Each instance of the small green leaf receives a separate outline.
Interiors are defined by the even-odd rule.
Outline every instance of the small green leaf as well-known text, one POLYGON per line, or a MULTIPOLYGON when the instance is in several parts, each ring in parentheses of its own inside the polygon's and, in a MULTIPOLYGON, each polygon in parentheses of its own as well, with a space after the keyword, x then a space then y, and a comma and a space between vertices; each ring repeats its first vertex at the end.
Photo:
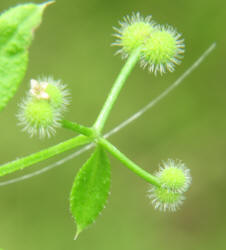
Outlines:
POLYGON ((12 8, 0 15, 0 111, 4 108, 10 99, 12 98, 16 91, 25 74, 27 66, 28 60, 28 48, 31 43, 33 36, 34 30, 41 22, 42 15, 44 10, 46 6, 52 2, 50 2, 43 4, 29 4, 19 5, 12 8))
POLYGON ((83 166, 78 173, 75 179, 72 189, 70 197, 70 208, 73 216, 74 216, 77 226, 77 231, 76 238, 81 231, 82 231, 89 225, 93 223, 100 212, 101 212, 105 205, 109 194, 110 188, 111 173, 110 164, 108 159, 104 150, 101 146, 97 146, 97 147, 93 154, 83 166))

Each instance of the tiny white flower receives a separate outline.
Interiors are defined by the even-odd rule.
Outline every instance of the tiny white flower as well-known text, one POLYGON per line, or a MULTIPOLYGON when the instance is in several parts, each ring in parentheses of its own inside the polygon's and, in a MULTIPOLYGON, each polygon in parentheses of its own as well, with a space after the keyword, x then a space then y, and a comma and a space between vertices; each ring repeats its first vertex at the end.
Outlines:
POLYGON ((38 82, 37 80, 31 79, 31 85, 30 94, 34 97, 38 99, 47 100, 49 99, 49 96, 45 91, 48 85, 48 83, 46 82, 38 82))

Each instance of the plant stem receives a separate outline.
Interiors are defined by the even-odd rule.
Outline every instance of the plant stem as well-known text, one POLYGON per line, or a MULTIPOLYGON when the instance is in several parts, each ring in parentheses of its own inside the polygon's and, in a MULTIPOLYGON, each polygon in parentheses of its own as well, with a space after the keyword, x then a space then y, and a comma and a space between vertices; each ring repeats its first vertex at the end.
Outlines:
POLYGON ((86 127, 77 123, 66 120, 62 120, 61 123, 62 127, 79 133, 89 137, 93 137, 95 133, 94 134, 94 130, 92 128, 86 127))
POLYGON ((39 162, 54 156, 66 151, 91 142, 91 139, 82 135, 80 135, 76 137, 63 142, 51 147, 25 157, 5 164, 1 166, 0 167, 0 176, 3 176, 10 173, 15 172, 15 171, 24 169, 24 168, 32 165, 39 162))
POLYGON ((113 86, 101 111, 94 125, 94 128, 98 131, 96 132, 101 133, 105 124, 106 121, 120 92, 126 80, 127 79, 138 60, 140 56, 140 48, 138 48, 130 55, 121 71, 120 72, 113 86))
POLYGON ((148 182, 157 187, 160 187, 160 184, 157 177, 154 176, 144 170, 135 163, 132 161, 122 153, 113 145, 110 142, 103 138, 100 138, 99 140, 99 144, 100 144, 108 151, 119 160, 127 167, 131 170, 136 174, 148 182))

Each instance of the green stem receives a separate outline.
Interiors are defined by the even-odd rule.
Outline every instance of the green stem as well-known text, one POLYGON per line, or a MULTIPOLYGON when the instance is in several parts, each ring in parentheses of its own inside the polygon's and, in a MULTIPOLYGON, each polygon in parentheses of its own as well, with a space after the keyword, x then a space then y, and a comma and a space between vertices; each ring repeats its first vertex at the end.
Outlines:
POLYGON ((3 176, 10 173, 15 172, 15 171, 24 169, 24 168, 32 165, 59 154, 66 151, 77 147, 88 143, 92 140, 82 135, 80 135, 76 137, 63 142, 51 147, 25 157, 5 164, 1 166, 0 167, 0 176, 3 176))
POLYGON ((79 133, 89 137, 93 137, 95 133, 94 134, 94 130, 92 128, 86 127, 77 123, 66 120, 62 120, 61 123, 62 127, 79 133))
POLYGON ((100 144, 108 151, 119 160, 127 167, 131 170, 136 174, 148 182, 157 187, 160 187, 160 182, 159 184, 158 178, 152 175, 141 168, 127 157, 122 153, 113 145, 110 142, 103 138, 100 138, 99 140, 99 144, 100 144))
POLYGON ((126 80, 130 74, 135 65, 139 59, 140 55, 140 48, 139 48, 135 50, 134 51, 127 60, 127 61, 122 69, 119 74, 114 84, 101 111, 94 125, 94 128, 100 133, 102 131, 106 121, 121 90, 126 80))

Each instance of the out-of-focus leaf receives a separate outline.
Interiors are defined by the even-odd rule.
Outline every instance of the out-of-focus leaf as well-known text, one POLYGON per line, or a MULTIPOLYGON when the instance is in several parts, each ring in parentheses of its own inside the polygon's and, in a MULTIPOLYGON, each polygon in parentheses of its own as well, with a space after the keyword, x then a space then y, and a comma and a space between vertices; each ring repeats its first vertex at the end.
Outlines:
POLYGON ((8 102, 14 95, 17 89, 25 74, 27 66, 28 60, 28 48, 31 43, 33 36, 34 31, 38 26, 41 22, 42 15, 44 10, 46 6, 52 2, 50 2, 43 4, 29 4, 19 5, 10 9, 6 11, 0 15, 0 111, 5 107, 8 102))

